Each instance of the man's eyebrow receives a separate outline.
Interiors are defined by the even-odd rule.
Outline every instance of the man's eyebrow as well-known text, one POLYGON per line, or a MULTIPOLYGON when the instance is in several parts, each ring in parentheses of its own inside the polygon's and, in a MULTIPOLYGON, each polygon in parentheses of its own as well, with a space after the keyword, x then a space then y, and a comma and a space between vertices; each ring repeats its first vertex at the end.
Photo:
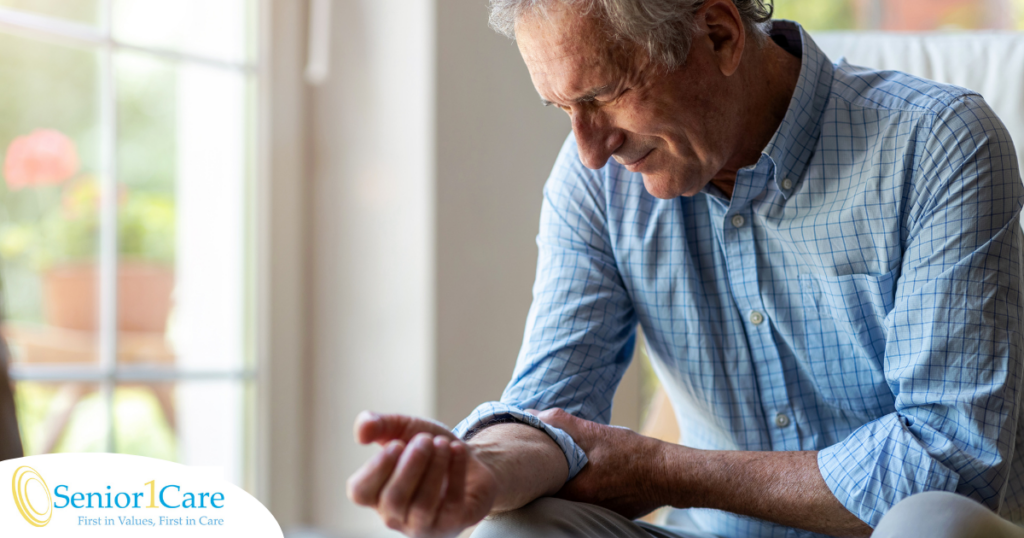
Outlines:
MULTIPOLYGON (((593 88, 578 98, 571 100, 571 102, 578 104, 582 103, 593 102, 596 98, 596 97, 605 93, 611 88, 611 85, 605 85, 599 87, 593 88)), ((541 101, 544 106, 552 106, 554 103, 541 97, 541 101)))

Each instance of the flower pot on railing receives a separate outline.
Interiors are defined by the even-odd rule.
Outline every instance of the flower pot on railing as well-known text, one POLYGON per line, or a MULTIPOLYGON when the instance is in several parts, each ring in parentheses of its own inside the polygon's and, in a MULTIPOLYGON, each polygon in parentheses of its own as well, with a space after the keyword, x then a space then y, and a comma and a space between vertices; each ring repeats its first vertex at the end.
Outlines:
POLYGON ((5 263, 41 275, 45 321, 51 326, 82 331, 96 331, 99 327, 100 298, 96 257, 104 211, 116 211, 118 257, 117 278, 117 330, 141 333, 165 333, 169 314, 174 278, 176 215, 174 195, 167 189, 142 188, 130 191, 124 183, 109 186, 99 175, 81 173, 76 144, 69 136, 52 129, 37 129, 12 141, 5 154, 0 192, 9 198, 4 205, 20 209, 4 213, 18 217, 0 222, 0 255, 5 263), (117 207, 106 207, 104 194, 113 186, 117 207))
MULTIPOLYGON (((165 265, 142 262, 121 262, 117 268, 117 314, 119 331, 148 332, 164 332, 171 307, 171 296, 174 285, 174 272, 165 265)), ((99 293, 98 268, 95 262, 55 266, 43 272, 44 309, 46 322, 51 326, 84 331, 96 331, 99 326, 99 293)))

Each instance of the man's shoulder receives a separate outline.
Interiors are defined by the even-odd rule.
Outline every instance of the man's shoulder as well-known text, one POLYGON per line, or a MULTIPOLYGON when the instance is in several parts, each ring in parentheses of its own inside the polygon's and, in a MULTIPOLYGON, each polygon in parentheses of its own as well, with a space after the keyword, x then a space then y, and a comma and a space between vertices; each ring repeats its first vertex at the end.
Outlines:
POLYGON ((948 113, 952 108, 963 102, 965 97, 978 96, 976 92, 965 88, 933 81, 898 71, 873 69, 851 65, 843 59, 836 66, 832 89, 832 98, 839 103, 844 103, 851 108, 870 109, 882 112, 919 112, 927 115, 948 113))

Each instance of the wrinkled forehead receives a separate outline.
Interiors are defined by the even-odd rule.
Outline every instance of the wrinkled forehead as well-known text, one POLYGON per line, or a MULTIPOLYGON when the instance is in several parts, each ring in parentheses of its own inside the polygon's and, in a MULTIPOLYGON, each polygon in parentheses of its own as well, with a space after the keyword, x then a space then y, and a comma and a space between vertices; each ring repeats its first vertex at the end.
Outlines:
POLYGON ((520 51, 533 79, 535 85, 543 98, 549 99, 544 90, 551 90, 560 93, 583 90, 596 83, 607 84, 609 80, 629 70, 630 64, 635 56, 621 43, 612 41, 599 20, 589 15, 582 15, 568 6, 555 2, 543 9, 537 9, 523 15, 516 23, 516 38, 520 51))
POLYGON ((608 56, 613 53, 611 34, 607 27, 596 15, 593 10, 585 10, 578 6, 555 1, 546 3, 539 3, 533 8, 522 13, 516 21, 515 30, 517 42, 527 41, 534 42, 542 40, 545 46, 554 52, 563 51, 582 51, 591 56, 608 56))

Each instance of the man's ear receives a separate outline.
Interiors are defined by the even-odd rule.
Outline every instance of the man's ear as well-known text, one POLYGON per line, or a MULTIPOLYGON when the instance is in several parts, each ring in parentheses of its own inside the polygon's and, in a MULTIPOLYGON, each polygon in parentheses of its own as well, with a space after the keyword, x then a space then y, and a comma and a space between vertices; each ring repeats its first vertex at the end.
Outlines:
POLYGON ((739 67, 745 46, 745 27, 741 16, 732 0, 707 0, 698 12, 697 17, 698 24, 704 27, 713 49, 713 52, 723 76, 731 76, 739 67))

